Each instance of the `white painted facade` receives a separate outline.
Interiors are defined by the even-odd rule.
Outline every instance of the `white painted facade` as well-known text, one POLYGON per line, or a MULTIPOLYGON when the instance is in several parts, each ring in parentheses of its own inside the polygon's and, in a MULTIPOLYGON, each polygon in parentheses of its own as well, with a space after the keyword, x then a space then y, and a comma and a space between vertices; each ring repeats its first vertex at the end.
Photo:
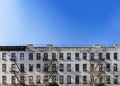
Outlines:
MULTIPOLYGON (((43 61, 44 55, 44 53, 48 53, 48 59, 52 59, 52 53, 56 53, 56 55, 57 61, 53 62, 52 64, 56 64, 57 72, 58 73, 53 73, 53 75, 52 76, 56 75, 56 82, 61 86, 89 86, 90 80, 90 72, 89 74, 90 68, 90 60, 89 62, 90 57, 90 53, 94 53, 94 58, 98 58, 98 54, 101 53, 102 53, 102 58, 105 58, 105 60, 106 61, 102 62, 105 72, 105 77, 103 81, 104 82, 105 80, 105 85, 108 86, 120 86, 120 45, 108 46, 98 46, 98 45, 91 47, 68 47, 70 46, 64 47, 55 47, 51 45, 45 46, 44 47, 42 46, 36 47, 31 45, 27 45, 25 51, 19 50, 21 51, 14 51, 10 50, 10 51, 5 50, 1 50, 0 53, 0 82, 2 86, 12 85, 12 81, 11 77, 15 75, 14 74, 10 72, 11 68, 11 64, 15 64, 14 62, 10 60, 11 56, 11 53, 15 53, 16 61, 19 67, 21 65, 19 64, 24 64, 25 72, 26 73, 22 73, 18 72, 17 74, 20 80, 19 74, 20 75, 25 77, 25 81, 24 79, 26 85, 31 85, 29 82, 31 75, 33 78, 32 82, 32 86, 41 86, 41 84, 45 82, 44 81, 45 76, 48 76, 48 79, 51 73, 45 73, 44 70, 44 64, 47 63, 48 63, 49 66, 50 61, 43 61), (107 72, 106 69, 106 64, 110 63, 110 71, 107 72), (67 81, 67 76, 71 76, 71 84, 68 84, 67 81), (87 76, 87 82, 85 85, 83 82, 83 76, 87 76), (29 70, 29 64, 32 64, 33 66, 33 70, 31 73, 29 70), (64 66, 64 70, 62 73, 60 70, 60 64, 63 64, 64 66), (70 64, 71 66, 71 70, 69 73, 67 70, 67 64, 70 64), (83 70, 83 64, 86 64, 87 66, 87 70, 85 73, 83 70), (75 81, 75 76, 79 76, 79 82, 77 85, 75 81), (106 76, 110 76, 110 84, 107 84, 106 77, 106 76), (29 53, 33 53, 33 60, 29 60, 29 53), (60 76, 62 76, 64 77, 63 84, 60 84, 60 76), (36 57, 36 53, 40 53, 40 60, 37 60, 36 57), (106 57, 106 53, 110 53, 110 60, 107 60, 106 57), (24 53, 24 60, 20 59, 20 53, 24 53), (75 65, 78 64, 79 64, 79 71, 76 71, 75 69, 75 65), (67 58, 67 53, 69 53, 71 54, 71 58, 69 61, 67 58), (85 61, 83 58, 83 53, 85 53, 87 54, 87 58, 85 61), (75 58, 75 53, 79 53, 79 60, 75 58), (6 64, 6 71, 3 71, 3 69, 2 64, 6 64), (117 76, 118 84, 114 83, 115 76, 117 76), (117 64, 117 71, 114 71, 114 64, 117 64), (37 83, 37 76, 40 76, 40 83, 37 83), (3 80, 3 76, 7 77, 6 78, 6 81, 4 85, 3 80), (37 64, 40 64, 40 69, 39 71, 36 67, 37 64), (63 58, 61 61, 60 57, 60 53, 63 53, 63 58), (7 53, 6 54, 5 60, 3 60, 3 53, 7 53), (114 53, 117 53, 117 59, 114 59, 114 53)), ((52 78, 53 77, 51 77, 48 82, 52 82, 52 78)), ((15 83, 18 83, 18 81, 16 77, 15 79, 15 83)), ((14 70, 19 71, 17 67, 18 66, 14 66, 17 68, 14 70)), ((49 69, 50 71, 52 67, 52 65, 51 64, 49 69)), ((96 63, 92 63, 96 66, 98 64, 96 63)), ((98 79, 97 82, 99 81, 98 79)))

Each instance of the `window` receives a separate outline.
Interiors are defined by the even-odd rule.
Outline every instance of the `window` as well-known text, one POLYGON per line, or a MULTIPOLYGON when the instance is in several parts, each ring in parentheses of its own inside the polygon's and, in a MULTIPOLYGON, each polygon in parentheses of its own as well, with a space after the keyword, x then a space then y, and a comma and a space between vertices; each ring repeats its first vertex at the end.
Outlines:
POLYGON ((87 84, 87 76, 83 76, 83 84, 87 84))
POLYGON ((101 53, 99 53, 99 60, 103 60, 102 59, 103 54, 101 53))
POLYGON ((71 64, 67 64, 67 72, 71 72, 71 64))
POLYGON ((6 53, 2 53, 2 60, 6 60, 6 53))
POLYGON ((48 80, 48 76, 44 76, 44 82, 47 82, 48 80))
POLYGON ((61 72, 65 71, 64 70, 64 64, 61 64, 59 65, 60 71, 61 72))
POLYGON ((56 76, 54 74, 52 77, 52 83, 56 83, 56 76))
POLYGON ((102 83, 103 81, 103 77, 101 76, 99 76, 99 83, 102 83))
POLYGON ((37 60, 41 60, 41 54, 40 53, 36 53, 36 58, 37 60))
POLYGON ((20 60, 24 60, 24 53, 20 53, 20 60))
POLYGON ((106 64, 106 71, 110 71, 110 64, 106 64))
POLYGON ((14 58, 16 57, 16 54, 15 53, 11 53, 11 57, 14 58))
POLYGON ((78 84, 79 84, 79 76, 75 76, 75 83, 78 84))
POLYGON ((36 64, 36 68, 38 72, 40 71, 41 67, 41 65, 40 64, 36 64))
POLYGON ((59 78, 60 82, 60 84, 64 84, 64 76, 60 76, 59 78))
POLYGON ((2 76, 2 83, 5 84, 6 84, 6 76, 2 76))
POLYGON ((6 64, 2 64, 2 72, 6 72, 6 64))
POLYGON ((48 60, 48 53, 44 53, 44 57, 43 60, 48 60))
POLYGON ((63 59, 63 53, 59 53, 59 57, 62 61, 63 59))
POLYGON ((79 71, 79 64, 75 64, 75 71, 79 71))
POLYGON ((90 64, 90 68, 91 70, 89 71, 93 71, 94 69, 94 64, 90 64))
POLYGON ((44 64, 44 71, 48 71, 48 64, 44 64))
POLYGON ((110 76, 105 77, 107 78, 106 81, 107 79, 107 84, 110 84, 110 76))
POLYGON ((116 74, 114 77, 114 84, 118 84, 118 76, 116 74))
POLYGON ((29 84, 33 84, 33 76, 29 76, 29 84))
POLYGON ((118 69, 118 65, 116 64, 114 64, 114 71, 117 71, 118 69))
POLYGON ((114 53, 114 60, 117 60, 118 54, 116 53, 114 53))
POLYGON ((67 60, 71 60, 71 53, 67 53, 67 60))
POLYGON ((12 81, 11 79, 12 82, 10 83, 14 84, 16 83, 15 80, 15 76, 13 76, 11 77, 12 81))
POLYGON ((52 59, 55 60, 56 60, 56 53, 52 53, 52 59))
POLYGON ((94 82, 94 76, 91 76, 91 77, 90 81, 93 82, 94 82))
POLYGON ((52 64, 52 71, 57 71, 56 68, 57 70, 56 65, 56 64, 52 64))
POLYGON ((20 79, 22 83, 25 83, 25 77, 24 76, 20 76, 20 79))
POLYGON ((94 58, 94 53, 90 53, 90 59, 93 60, 94 58))
POLYGON ((42 77, 38 76, 36 78, 36 83, 39 84, 41 83, 41 78, 42 77))
POLYGON ((83 64, 83 71, 86 72, 87 70, 87 64, 83 64))
POLYGON ((103 64, 100 64, 99 67, 99 71, 103 71, 103 64))
POLYGON ((15 64, 11 64, 11 71, 15 71, 16 69, 15 64))
POLYGON ((11 53, 11 59, 13 60, 14 59, 15 61, 16 57, 16 54, 15 53, 11 53))
POLYGON ((29 64, 29 72, 33 72, 33 64, 29 64))
POLYGON ((87 53, 83 53, 83 59, 86 60, 87 58, 87 53))
POLYGON ((67 76, 67 84, 71 84, 71 76, 67 76))
POLYGON ((106 59, 109 60, 110 60, 110 53, 106 53, 106 59))
POLYGON ((75 53, 75 59, 78 60, 79 60, 79 53, 75 53))
POLYGON ((20 64, 20 72, 25 72, 24 69, 25 71, 24 67, 24 64, 20 64))
POLYGON ((33 53, 29 53, 29 60, 33 60, 33 53))

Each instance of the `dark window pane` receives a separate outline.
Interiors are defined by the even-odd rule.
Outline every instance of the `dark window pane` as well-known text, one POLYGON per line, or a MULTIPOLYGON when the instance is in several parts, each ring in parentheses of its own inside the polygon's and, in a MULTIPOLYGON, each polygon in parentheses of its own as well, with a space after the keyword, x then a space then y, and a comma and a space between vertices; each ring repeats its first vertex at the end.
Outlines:
POLYGON ((116 53, 114 53, 114 60, 117 60, 118 54, 116 53))
POLYGON ((67 60, 71 60, 71 53, 67 53, 67 60))
POLYGON ((63 59, 63 53, 59 53, 59 57, 62 61, 63 59))
POLYGON ((86 60, 87 58, 87 53, 83 53, 83 59, 86 60))
POLYGON ((79 71, 79 64, 75 64, 75 71, 79 71))
POLYGON ((110 53, 106 53, 106 59, 109 60, 110 60, 110 53))
POLYGON ((36 59, 39 60, 41 59, 41 54, 40 53, 36 53, 36 59))
POLYGON ((29 60, 33 60, 33 53, 29 53, 29 60))

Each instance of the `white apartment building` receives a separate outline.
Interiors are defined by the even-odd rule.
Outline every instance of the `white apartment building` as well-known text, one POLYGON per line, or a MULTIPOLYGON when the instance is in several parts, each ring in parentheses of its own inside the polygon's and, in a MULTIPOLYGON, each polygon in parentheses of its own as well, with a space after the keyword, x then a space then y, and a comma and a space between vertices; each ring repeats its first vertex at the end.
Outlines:
POLYGON ((25 46, 0 46, 0 85, 3 86, 18 86, 19 83, 29 86, 42 86, 42 84, 47 83, 57 83, 61 86, 120 86, 120 45, 118 44, 117 44, 110 46, 94 45, 89 47, 87 46, 81 47, 83 46, 72 46, 74 47, 68 46, 55 46, 48 44, 50 45, 42 46, 35 46, 31 44, 29 44, 25 46))

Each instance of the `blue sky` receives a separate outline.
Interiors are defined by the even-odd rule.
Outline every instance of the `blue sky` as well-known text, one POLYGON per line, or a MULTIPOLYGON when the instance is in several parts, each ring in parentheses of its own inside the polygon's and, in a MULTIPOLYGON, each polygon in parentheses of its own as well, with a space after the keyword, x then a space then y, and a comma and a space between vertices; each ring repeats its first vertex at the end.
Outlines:
POLYGON ((34 44, 86 44, 116 44, 120 43, 120 0, 0 0, 0 45, 23 45, 31 43, 34 44))

